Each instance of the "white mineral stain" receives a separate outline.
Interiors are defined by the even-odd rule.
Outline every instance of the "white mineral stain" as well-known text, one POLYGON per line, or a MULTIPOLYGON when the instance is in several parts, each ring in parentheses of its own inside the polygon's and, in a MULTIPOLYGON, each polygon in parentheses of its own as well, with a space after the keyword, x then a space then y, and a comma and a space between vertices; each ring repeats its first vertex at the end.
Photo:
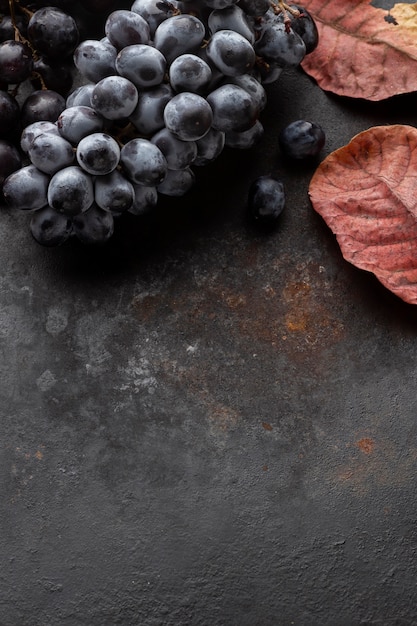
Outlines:
POLYGON ((46 329, 48 333, 55 336, 62 332, 67 327, 68 323, 68 312, 65 308, 57 306, 49 308, 46 324, 46 329))
POLYGON ((143 357, 137 360, 134 356, 128 359, 128 364, 123 373, 125 380, 118 389, 121 391, 129 391, 133 393, 138 393, 145 389, 151 394, 153 394, 158 384, 157 380, 152 373, 149 361, 143 357))
POLYGON ((43 392, 46 392, 53 388, 57 381, 53 373, 49 370, 45 370, 39 377, 36 382, 38 389, 43 392))

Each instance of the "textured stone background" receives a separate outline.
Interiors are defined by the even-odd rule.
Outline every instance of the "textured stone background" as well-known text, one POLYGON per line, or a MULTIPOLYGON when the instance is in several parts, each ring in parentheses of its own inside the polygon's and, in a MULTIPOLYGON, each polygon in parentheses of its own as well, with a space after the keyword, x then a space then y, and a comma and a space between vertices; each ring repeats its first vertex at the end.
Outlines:
POLYGON ((323 125, 328 141, 322 156, 345 144, 354 134, 376 124, 416 122, 416 96, 402 97, 386 103, 351 102, 321 92, 302 72, 286 74, 268 90, 264 141, 248 153, 226 152, 215 165, 201 171, 197 189, 183 200, 162 202, 154 218, 122 221, 108 247, 96 250, 74 244, 55 250, 43 249, 30 239, 27 215, 3 208, 0 233, 0 462, 1 480, 0 519, 0 626, 300 626, 413 625, 417 623, 416 498, 417 440, 417 310, 386 291, 372 276, 345 263, 331 233, 309 204, 307 189, 315 164, 294 167, 281 159, 276 136, 284 124, 302 117, 323 125), (246 196, 250 180, 269 171, 281 175, 286 185, 288 200, 279 230, 268 236, 253 232, 245 221, 246 196))

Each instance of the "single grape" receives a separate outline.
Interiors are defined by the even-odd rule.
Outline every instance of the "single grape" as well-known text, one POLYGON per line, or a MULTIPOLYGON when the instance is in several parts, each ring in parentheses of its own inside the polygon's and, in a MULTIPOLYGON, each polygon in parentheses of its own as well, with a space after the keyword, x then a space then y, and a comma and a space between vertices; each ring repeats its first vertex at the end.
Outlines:
POLYGON ((26 210, 34 210, 42 208, 47 205, 47 191, 50 179, 48 175, 37 169, 34 165, 30 164, 19 169, 10 174, 5 180, 3 184, 3 195, 8 205, 17 209, 26 210))
POLYGON ((86 80, 96 83, 106 77, 116 74, 116 70, 115 65, 117 53, 117 49, 101 41, 88 39, 80 42, 76 48, 73 55, 74 63, 75 67, 86 80))
POLYGON ((193 171, 190 167, 180 170, 168 170, 164 180, 157 187, 158 193, 169 196, 176 197, 180 197, 186 194, 194 186, 196 177, 193 171))
POLYGON ((213 112, 207 100, 200 95, 189 92, 181 92, 172 98, 167 104, 164 111, 164 118, 165 126, 178 138, 184 141, 195 141, 201 138, 207 133, 211 126, 213 121, 213 112))
POLYGON ((74 216, 87 210, 94 203, 94 190, 92 177, 79 166, 73 165, 56 172, 52 177, 49 184, 47 194, 48 200, 48 204, 57 211, 68 216, 74 216))
POLYGON ((158 202, 158 194, 157 190, 155 186, 147 186, 133 183, 134 193, 134 199, 132 205, 128 211, 134 215, 140 216, 145 214, 152 210, 156 206, 158 202))
POLYGON ((261 34, 260 38, 255 42, 254 46, 256 54, 261 57, 269 63, 285 68, 294 68, 298 66, 306 55, 306 46, 302 38, 291 28, 287 29, 286 25, 280 20, 279 16, 275 16, 272 20, 268 21, 261 34))
POLYGON ((207 96, 207 100, 210 105, 213 112, 213 126, 219 130, 226 132, 233 131, 238 132, 246 130, 252 126, 258 117, 259 112, 255 101, 247 91, 240 86, 228 83, 221 86, 214 90, 207 96))
POLYGON ((300 17, 291 17, 291 29, 300 36, 304 42, 306 47, 306 54, 310 53, 317 48, 319 41, 319 36, 317 26, 312 16, 303 6, 296 4, 290 4, 291 8, 298 10, 301 14, 300 17))
POLYGON ((148 186, 155 186, 162 182, 166 175, 167 171, 167 162, 163 154, 159 148, 148 140, 143 138, 134 138, 125 144, 120 151, 120 161, 124 171, 129 180, 134 183, 139 183, 148 186))
POLYGON ((188 53, 178 56, 171 64, 169 70, 169 81, 173 88, 177 92, 193 92, 200 95, 206 92, 210 84, 212 77, 212 71, 207 62, 197 55, 188 53))
POLYGON ((39 170, 47 174, 51 175, 59 170, 72 164, 74 160, 74 152, 72 144, 58 134, 48 132, 38 134, 32 141, 28 148, 28 155, 32 164, 36 166, 39 170))
POLYGON ((64 11, 56 7, 48 6, 35 11, 31 17, 28 24, 27 31, 28 38, 37 52, 49 58, 54 59, 58 58, 62 60, 69 56, 74 52, 79 40, 79 31, 75 19, 70 15, 64 11))
POLYGON ((21 134, 20 142, 20 146, 23 152, 27 153, 30 145, 34 138, 39 135, 45 133, 51 133, 59 136, 59 132, 56 124, 52 122, 48 121, 38 121, 29 125, 24 128, 21 134))
POLYGON ((91 106, 106 119, 113 120, 118 120, 128 118, 133 112, 138 102, 138 92, 134 84, 129 80, 121 76, 110 76, 103 79, 97 83, 92 92, 91 99, 91 106))
POLYGON ((244 74, 248 72, 253 68, 256 58, 255 51, 251 43, 242 35, 232 30, 219 30, 212 35, 207 46, 207 54, 210 59, 225 76, 236 76, 244 74))
POLYGON ((139 89, 144 89, 158 85, 162 83, 164 79, 166 70, 166 60, 162 53, 151 45, 143 44, 125 46, 119 53, 116 58, 116 68, 119 75, 128 79, 139 89))
POLYGON ((169 65, 177 56, 189 52, 195 52, 201 45, 204 39, 205 33, 205 27, 202 21, 196 17, 187 14, 175 15, 165 20, 157 27, 154 37, 154 46, 163 53, 169 65))
POLYGON ((88 135, 81 139, 76 150, 76 157, 79 165, 87 172, 92 175, 96 176, 108 174, 114 170, 119 163, 120 155, 120 149, 118 143, 111 135, 101 132, 97 132, 88 135))
POLYGON ((255 40, 255 32, 245 12, 238 5, 234 4, 222 9, 216 9, 211 12, 208 18, 208 27, 211 35, 220 30, 230 30, 235 32, 246 38, 252 45, 255 40))
POLYGON ((37 121, 50 121, 55 122, 66 106, 65 98, 59 93, 49 89, 41 90, 33 91, 24 101, 21 108, 21 114, 22 126, 25 127, 37 121))
POLYGON ((0 44, 0 81, 11 84, 19 84, 29 78, 33 68, 33 61, 30 49, 25 43, 14 40, 6 40, 0 44))
POLYGON ((151 138, 151 142, 159 148, 165 157, 169 169, 182 169, 190 165, 195 159, 197 155, 197 145, 195 141, 183 141, 179 139, 171 132, 166 128, 164 128, 159 131, 151 138))
POLYGON ((98 206, 104 210, 110 211, 116 214, 122 213, 130 209, 134 201, 135 194, 133 185, 119 170, 115 170, 110 173, 96 178, 94 184, 94 189, 95 201, 98 206))
POLYGON ((113 234, 114 230, 114 219, 111 212, 103 210, 94 203, 89 209, 81 214, 76 215, 73 219, 73 232, 83 244, 103 244, 107 242, 113 234))
POLYGON ((204 166, 217 159, 222 152, 225 145, 225 133, 212 127, 205 136, 195 142, 197 147, 197 155, 192 165, 200 166, 204 166))
POLYGON ((317 156, 325 144, 325 133, 322 127, 317 123, 304 120, 296 120, 285 127, 281 131, 278 138, 280 149, 286 157, 299 160, 317 156))
POLYGON ((66 108, 69 108, 73 106, 86 106, 91 107, 91 98, 92 92, 95 86, 95 83, 86 83, 76 88, 67 96, 66 103, 66 108))
POLYGON ((164 83, 155 87, 139 92, 138 97, 138 102, 129 119, 135 127, 139 134, 147 137, 151 136, 165 126, 164 117, 164 111, 167 104, 175 94, 175 93, 170 85, 164 83))
POLYGON ((250 149, 261 141, 264 135, 264 128, 260 120, 257 120, 254 125, 245 131, 238 132, 232 131, 227 132, 225 136, 225 145, 230 148, 237 149, 250 149))
MULTIPOLYGON (((27 23, 28 21, 24 15, 17 15, 15 14, 13 20, 10 15, 3 14, 5 15, 1 15, 0 26, 0 42, 2 42, 15 39, 16 29, 20 34, 21 36, 26 37, 27 31, 27 23)), ((0 13, 2 13, 1 6, 0 8, 0 13)))
POLYGON ((58 117, 56 125, 60 135, 75 146, 85 137, 93 133, 102 131, 104 127, 104 120, 92 107, 80 105, 76 106, 68 107, 58 117))
POLYGON ((228 83, 237 85, 245 90, 251 97, 255 104, 258 111, 261 112, 265 107, 267 103, 267 93, 261 82, 251 74, 244 74, 239 76, 230 77, 226 78, 228 83))
POLYGON ((285 207, 286 199, 284 185, 282 181, 268 175, 264 175, 259 177, 252 182, 249 188, 248 197, 248 209, 250 218, 256 223, 262 226, 274 226, 285 207))
POLYGON ((72 219, 63 214, 59 213, 49 206, 36 211, 33 215, 30 222, 30 231, 34 239, 41 245, 49 247, 55 247, 63 244, 70 238, 73 228, 72 223, 72 219))
POLYGON ((150 28, 146 20, 138 14, 129 10, 120 9, 112 12, 107 18, 105 25, 105 35, 113 46, 119 51, 127 46, 137 44, 148 44, 150 40, 150 28))

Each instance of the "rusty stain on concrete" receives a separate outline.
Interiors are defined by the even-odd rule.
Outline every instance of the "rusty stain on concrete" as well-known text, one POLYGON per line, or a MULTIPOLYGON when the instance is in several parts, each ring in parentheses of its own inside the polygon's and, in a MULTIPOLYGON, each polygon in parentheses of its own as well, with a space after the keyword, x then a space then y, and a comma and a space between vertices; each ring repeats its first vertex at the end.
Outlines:
POLYGON ((374 450, 375 444, 374 440, 369 437, 364 437, 356 442, 356 446, 363 452, 366 454, 371 454, 374 450))

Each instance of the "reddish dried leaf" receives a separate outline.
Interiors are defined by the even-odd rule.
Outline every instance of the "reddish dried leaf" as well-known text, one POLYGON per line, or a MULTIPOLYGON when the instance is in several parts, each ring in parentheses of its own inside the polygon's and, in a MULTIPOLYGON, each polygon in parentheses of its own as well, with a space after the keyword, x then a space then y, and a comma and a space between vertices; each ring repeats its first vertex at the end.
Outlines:
POLYGON ((349 144, 331 153, 318 167, 310 182, 309 193, 313 207, 319 213, 336 236, 344 258, 357 267, 374 273, 382 284, 408 303, 417 304, 417 129, 407 125, 376 126, 355 136, 349 144))
POLYGON ((306 56, 302 64, 303 69, 314 78, 322 89, 340 95, 376 101, 385 99, 394 95, 417 91, 417 4, 397 3, 390 12, 371 6, 369 0, 357 0, 351 3, 344 0, 304 0, 303 5, 313 16, 317 24, 320 40, 317 49, 306 56))

